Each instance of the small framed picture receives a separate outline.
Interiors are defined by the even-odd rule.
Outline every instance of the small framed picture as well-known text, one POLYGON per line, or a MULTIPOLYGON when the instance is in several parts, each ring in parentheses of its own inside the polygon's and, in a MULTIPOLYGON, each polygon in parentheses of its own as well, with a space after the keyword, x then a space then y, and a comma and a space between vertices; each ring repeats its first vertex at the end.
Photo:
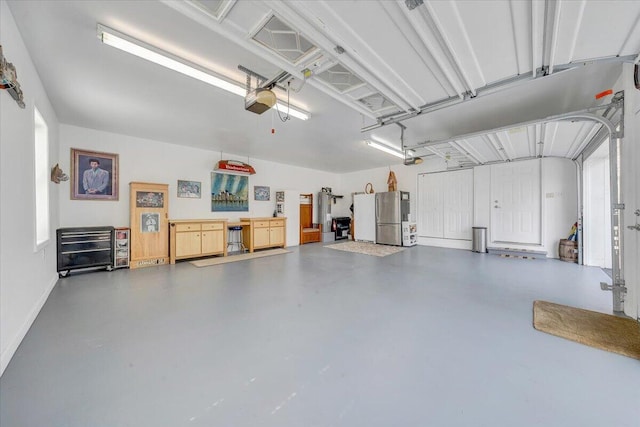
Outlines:
POLYGON ((118 200, 118 154, 80 150, 80 149, 71 148, 71 199, 76 200, 118 200))
POLYGON ((141 233, 156 233, 160 231, 160 218, 159 213, 141 213, 141 233))
POLYGON ((162 208, 164 207, 164 192, 150 192, 136 191, 136 207, 162 208))
POLYGON ((259 201, 269 201, 270 199, 270 187, 266 186, 254 186, 254 200, 259 201))
POLYGON ((177 198, 201 198, 201 182, 193 181, 181 180, 177 180, 177 198))

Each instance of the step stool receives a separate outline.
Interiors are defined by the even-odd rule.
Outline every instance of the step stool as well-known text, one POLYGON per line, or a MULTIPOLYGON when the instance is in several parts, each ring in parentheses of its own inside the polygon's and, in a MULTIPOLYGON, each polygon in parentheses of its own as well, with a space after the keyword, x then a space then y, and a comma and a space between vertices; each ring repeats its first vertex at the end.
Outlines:
POLYGON ((230 246, 232 250, 229 252, 239 252, 243 253, 248 251, 243 242, 243 226, 228 226, 229 237, 227 247, 227 251, 229 251, 230 246))

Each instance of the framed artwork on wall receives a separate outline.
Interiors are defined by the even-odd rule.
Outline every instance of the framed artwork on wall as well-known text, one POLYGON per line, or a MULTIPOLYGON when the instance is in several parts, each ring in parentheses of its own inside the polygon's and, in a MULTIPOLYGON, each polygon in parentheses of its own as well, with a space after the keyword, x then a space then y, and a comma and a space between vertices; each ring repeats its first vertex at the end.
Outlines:
POLYGON ((157 192, 140 191, 136 191, 136 207, 164 208, 164 192, 159 191, 157 192))
POLYGON ((71 199, 76 200, 118 200, 118 154, 89 151, 71 148, 71 199))
POLYGON ((149 212, 151 213, 141 213, 141 222, 140 220, 141 228, 141 233, 156 233, 160 231, 160 217, 159 213, 149 212))
POLYGON ((201 182, 194 181, 178 180, 177 183, 177 198, 201 198, 201 182))
POLYGON ((270 199, 270 187, 266 186, 254 186, 254 200, 259 201, 269 201, 270 199))
POLYGON ((227 174, 223 173, 211 172, 211 212, 248 212, 248 176, 227 174))

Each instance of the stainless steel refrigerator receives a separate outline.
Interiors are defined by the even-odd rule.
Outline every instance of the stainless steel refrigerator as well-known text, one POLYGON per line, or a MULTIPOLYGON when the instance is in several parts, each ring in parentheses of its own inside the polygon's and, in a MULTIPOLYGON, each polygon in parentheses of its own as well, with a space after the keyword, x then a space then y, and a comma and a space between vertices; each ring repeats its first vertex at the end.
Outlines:
POLYGON ((395 191, 389 192, 376 193, 376 243, 391 245, 402 246, 402 221, 408 221, 410 210, 410 192, 395 191))

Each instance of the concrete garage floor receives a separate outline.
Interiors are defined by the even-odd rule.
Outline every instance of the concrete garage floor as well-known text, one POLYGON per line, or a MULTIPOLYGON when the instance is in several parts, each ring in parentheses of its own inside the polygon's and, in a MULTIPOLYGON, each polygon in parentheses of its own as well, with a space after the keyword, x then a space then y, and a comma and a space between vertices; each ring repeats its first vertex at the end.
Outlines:
POLYGON ((0 423, 1 427, 58 426, 350 426, 636 426, 640 415, 640 362, 538 332, 532 328, 532 302, 539 299, 611 313, 611 295, 599 289, 599 282, 608 278, 601 270, 553 260, 541 261, 510 259, 458 250, 416 247, 382 258, 326 249, 320 243, 294 248, 290 254, 203 268, 184 263, 132 271, 125 270, 79 274, 60 280, 0 381, 0 423))

